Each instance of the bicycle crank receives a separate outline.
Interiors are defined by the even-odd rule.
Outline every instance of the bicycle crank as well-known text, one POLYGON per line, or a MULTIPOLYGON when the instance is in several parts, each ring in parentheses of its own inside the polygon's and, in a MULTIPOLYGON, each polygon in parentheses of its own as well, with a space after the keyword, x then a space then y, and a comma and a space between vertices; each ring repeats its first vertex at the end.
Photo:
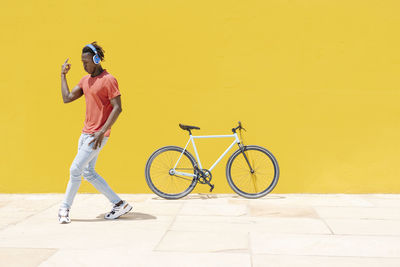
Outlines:
POLYGON ((198 182, 202 184, 206 184, 210 186, 210 192, 212 192, 214 188, 214 185, 210 183, 212 179, 212 175, 210 171, 206 169, 199 170, 198 168, 198 182))

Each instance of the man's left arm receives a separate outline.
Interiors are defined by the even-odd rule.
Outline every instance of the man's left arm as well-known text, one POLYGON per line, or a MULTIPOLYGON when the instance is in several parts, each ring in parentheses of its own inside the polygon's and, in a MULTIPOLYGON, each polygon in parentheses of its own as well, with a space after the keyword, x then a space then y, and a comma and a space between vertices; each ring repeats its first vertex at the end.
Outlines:
POLYGON ((110 129, 117 119, 119 115, 122 111, 121 99, 120 95, 119 95, 109 100, 111 101, 110 102, 113 107, 113 109, 101 130, 93 134, 94 138, 89 144, 89 145, 94 142, 94 149, 97 149, 98 146, 99 148, 101 144, 104 137, 104 135, 108 129, 110 129))

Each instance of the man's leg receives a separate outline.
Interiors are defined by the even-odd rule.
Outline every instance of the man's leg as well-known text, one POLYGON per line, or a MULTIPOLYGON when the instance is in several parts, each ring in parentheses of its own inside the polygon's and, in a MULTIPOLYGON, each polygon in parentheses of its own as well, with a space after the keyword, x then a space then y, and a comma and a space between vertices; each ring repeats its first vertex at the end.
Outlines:
POLYGON ((84 169, 83 172, 83 177, 88 181, 100 192, 108 198, 111 203, 115 205, 121 201, 121 199, 110 187, 107 183, 95 170, 95 165, 98 157, 98 153, 88 164, 84 169))
POLYGON ((95 150, 90 146, 88 144, 92 139, 90 135, 82 134, 80 138, 78 148, 78 152, 71 166, 70 171, 70 179, 66 191, 63 203, 62 203, 60 208, 69 209, 71 208, 74 198, 79 188, 81 181, 81 177, 83 170, 93 158, 97 157, 98 154, 102 147, 105 142, 104 141, 101 147, 95 150))
MULTIPOLYGON (((128 203, 124 201, 111 189, 107 183, 95 170, 95 165, 98 157, 98 153, 88 164, 83 170, 83 174, 84 178, 88 181, 99 191, 106 196, 113 205, 112 210, 108 213, 105 214, 104 219, 116 219, 132 210, 132 206, 128 203)), ((107 140, 102 145, 104 145, 107 140)))

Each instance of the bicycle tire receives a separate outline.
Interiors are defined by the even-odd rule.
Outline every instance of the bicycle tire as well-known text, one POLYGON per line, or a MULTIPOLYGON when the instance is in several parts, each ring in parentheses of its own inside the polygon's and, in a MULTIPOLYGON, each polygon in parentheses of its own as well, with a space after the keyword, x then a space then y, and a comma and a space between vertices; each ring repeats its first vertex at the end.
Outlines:
MULTIPOLYGON (((250 172, 250 168, 245 160, 244 156, 238 158, 242 153, 241 149, 236 150, 227 161, 226 170, 226 176, 229 184, 233 191, 235 191, 240 196, 253 199, 263 197, 272 191, 277 184, 279 177, 279 168, 277 160, 270 151, 260 146, 251 145, 244 147, 244 151, 249 159, 254 170, 254 174, 250 172), (259 172, 259 169, 271 164, 273 167, 273 174, 270 174, 259 172), (245 183, 249 183, 253 182, 254 188, 254 192, 250 192, 243 189, 245 183), (255 184, 259 182, 264 184, 260 191, 255 184), (263 159, 259 160, 261 164, 256 165, 256 155, 263 159), (257 173, 260 178, 265 178, 266 182, 261 179, 257 179, 257 173), (244 182, 239 182, 239 178, 242 177, 244 182), (246 177, 251 177, 250 179, 246 179, 246 177), (240 172, 236 170, 240 168, 240 172), (259 153, 257 155, 253 152, 259 153), (271 180, 271 183, 267 180, 271 180)), ((266 171, 271 173, 272 171, 266 171)))
MULTIPOLYGON (((169 172, 174 166, 180 155, 184 149, 176 146, 167 146, 159 149, 152 153, 146 163, 145 172, 146 181, 150 189, 157 195, 166 199, 179 199, 189 194, 193 190, 197 183, 197 177, 189 178, 191 177, 182 177, 175 175, 171 175, 169 172), (168 185, 167 188, 162 188, 160 182, 168 183, 173 184, 180 181, 187 181, 178 189, 175 184, 175 192, 168 185), (163 157, 169 159, 163 160, 163 157), (169 155, 171 151, 173 155, 169 155), (160 175, 162 177, 156 177, 160 175)), ((194 157, 186 150, 183 154, 176 169, 189 169, 193 174, 197 175, 196 167, 197 163, 194 157)))

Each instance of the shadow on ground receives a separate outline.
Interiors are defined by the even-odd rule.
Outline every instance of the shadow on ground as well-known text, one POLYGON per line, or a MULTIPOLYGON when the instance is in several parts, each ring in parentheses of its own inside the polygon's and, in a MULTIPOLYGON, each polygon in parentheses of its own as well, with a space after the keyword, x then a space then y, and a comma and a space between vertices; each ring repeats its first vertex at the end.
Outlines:
MULTIPOLYGON (((194 195, 189 195, 185 197, 181 198, 181 200, 201 199, 204 200, 222 198, 244 199, 247 199, 237 195, 231 196, 233 195, 226 195, 206 194, 192 194, 194 195)), ((287 198, 284 196, 269 195, 262 197, 262 199, 282 199, 287 198)), ((156 200, 167 200, 161 197, 154 197, 151 199, 156 200)))
MULTIPOLYGON (((157 217, 150 214, 143 213, 137 212, 131 212, 129 213, 124 215, 117 219, 122 221, 127 220, 153 220, 157 219, 157 217)), ((97 216, 96 219, 72 219, 73 222, 103 222, 114 221, 112 220, 108 220, 104 219, 105 213, 104 213, 97 216)))

